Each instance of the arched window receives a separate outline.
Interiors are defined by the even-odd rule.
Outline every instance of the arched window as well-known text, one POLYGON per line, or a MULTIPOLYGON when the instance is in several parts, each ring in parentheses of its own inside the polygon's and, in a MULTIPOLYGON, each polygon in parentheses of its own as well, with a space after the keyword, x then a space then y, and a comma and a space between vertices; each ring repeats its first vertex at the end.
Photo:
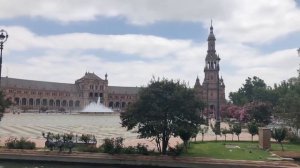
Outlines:
POLYGON ((47 99, 43 99, 42 104, 43 106, 47 106, 48 102, 47 104, 47 99))
POLYGON ((40 103, 40 99, 36 99, 36 106, 39 106, 41 102, 40 103))
POLYGON ((22 98, 22 105, 26 105, 27 103, 27 102, 26 98, 22 98))
POLYGON ((54 100, 50 99, 49 104, 49 106, 54 106, 54 100))
POLYGON ((96 98, 99 97, 98 94, 99 93, 96 93, 94 94, 96 98))
POLYGON ((20 103, 20 98, 16 97, 14 100, 16 105, 19 105, 20 103))
POLYGON ((33 106, 34 102, 33 103, 33 98, 30 98, 29 101, 29 105, 32 106, 33 106))
POLYGON ((103 93, 101 93, 98 95, 102 98, 103 97, 103 93))
POLYGON ((69 103, 69 107, 73 107, 74 105, 73 104, 73 100, 70 100, 69 103))
POLYGON ((75 103, 75 107, 79 107, 80 105, 80 101, 78 99, 75 103))
POLYGON ((62 101, 62 105, 64 108, 67 104, 67 101, 65 100, 62 101))
POLYGON ((109 102, 109 107, 112 108, 113 108, 113 102, 109 102))
POLYGON ((91 91, 89 94, 89 97, 93 97, 93 93, 91 91))
POLYGON ((56 100, 56 106, 59 107, 60 107, 60 100, 56 100))
POLYGON ((122 102, 122 107, 120 108, 125 108, 126 104, 126 102, 122 102))
POLYGON ((120 107, 120 103, 118 102, 116 102, 115 107, 118 108, 120 107))

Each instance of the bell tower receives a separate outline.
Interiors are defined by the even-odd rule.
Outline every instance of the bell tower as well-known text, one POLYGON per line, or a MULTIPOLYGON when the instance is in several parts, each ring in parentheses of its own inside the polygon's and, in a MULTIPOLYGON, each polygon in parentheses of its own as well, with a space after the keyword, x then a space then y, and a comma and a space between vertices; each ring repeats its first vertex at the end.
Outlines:
MULTIPOLYGON (((215 114, 214 115, 216 122, 220 122, 220 105, 224 104, 225 102, 225 86, 222 78, 221 80, 219 76, 220 67, 219 62, 220 62, 220 58, 218 54, 216 54, 215 42, 216 40, 213 30, 212 21, 211 23, 209 35, 207 39, 208 47, 205 59, 204 75, 204 79, 202 84, 201 87, 202 92, 201 100, 207 104, 206 111, 207 111, 207 115, 211 114, 215 114)), ((196 87, 195 88, 197 91, 196 87)))

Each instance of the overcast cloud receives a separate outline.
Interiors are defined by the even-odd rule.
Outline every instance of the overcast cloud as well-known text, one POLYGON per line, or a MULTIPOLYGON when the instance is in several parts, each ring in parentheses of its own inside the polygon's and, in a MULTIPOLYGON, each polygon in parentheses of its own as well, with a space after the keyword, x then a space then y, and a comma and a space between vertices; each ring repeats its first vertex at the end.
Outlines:
MULTIPOLYGON (((268 52, 263 50, 263 45, 271 45, 275 41, 285 38, 294 33, 300 33, 300 13, 299 4, 293 0, 274 0, 270 1, 236 0, 225 1, 207 0, 124 0, 30 0, 23 1, 17 0, 0 0, 0 20, 13 20, 25 18, 35 20, 46 20, 55 24, 59 23, 63 27, 75 23, 87 24, 92 21, 98 20, 102 18, 110 19, 121 18, 128 24, 139 27, 145 27, 162 22, 199 23, 203 26, 198 28, 207 29, 207 36, 211 17, 214 21, 215 33, 217 39, 216 47, 221 59, 221 73, 225 81, 226 93, 237 90, 248 76, 258 76, 262 78, 270 85, 297 75, 298 61, 296 47, 289 47, 268 52)), ((109 35, 86 32, 74 32, 51 35, 40 35, 21 24, 9 25, 2 24, 0 27, 8 31, 10 36, 8 41, 5 45, 4 56, 4 65, 3 76, 7 74, 12 77, 73 83, 77 79, 83 75, 86 70, 93 71, 101 77, 108 71, 110 85, 135 86, 146 85, 152 75, 185 80, 193 86, 197 75, 203 80, 203 66, 207 48, 206 39, 198 39, 196 43, 193 39, 179 39, 140 33, 114 34, 109 35), (113 54, 114 59, 107 58, 107 52, 111 58, 113 54)))

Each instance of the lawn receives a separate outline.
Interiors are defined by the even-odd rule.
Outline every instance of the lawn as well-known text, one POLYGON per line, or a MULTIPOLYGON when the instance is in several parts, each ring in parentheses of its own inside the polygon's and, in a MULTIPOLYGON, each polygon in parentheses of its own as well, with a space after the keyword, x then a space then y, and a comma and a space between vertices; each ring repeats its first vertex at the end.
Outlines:
MULTIPOLYGON (((268 151, 261 150, 258 146, 258 142, 231 142, 229 141, 225 143, 225 142, 218 141, 220 142, 209 141, 211 142, 195 142, 191 143, 190 148, 189 148, 187 153, 183 154, 186 156, 193 156, 208 157, 222 159, 246 160, 267 160, 268 157, 271 157, 271 153, 268 151)), ((284 149, 288 151, 299 151, 300 153, 300 145, 290 144, 284 144, 284 149)), ((281 150, 281 146, 278 144, 274 144, 273 142, 271 149, 272 150, 281 150)))

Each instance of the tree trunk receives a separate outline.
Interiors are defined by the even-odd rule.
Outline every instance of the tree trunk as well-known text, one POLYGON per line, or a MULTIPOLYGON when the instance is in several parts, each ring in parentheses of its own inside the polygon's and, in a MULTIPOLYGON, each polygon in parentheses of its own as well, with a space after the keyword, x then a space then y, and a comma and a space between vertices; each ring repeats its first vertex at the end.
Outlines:
POLYGON ((224 134, 225 138, 225 143, 226 141, 226 134, 224 134))
POLYGON ((284 150, 282 143, 280 141, 280 143, 282 150, 283 152, 284 150))
POLYGON ((232 140, 233 142, 233 137, 234 135, 232 133, 232 140))
POLYGON ((163 138, 162 145, 162 154, 165 155, 167 154, 168 141, 167 138, 163 138))
POLYGON ((202 143, 204 140, 204 134, 202 132, 202 143))
POLYGON ((253 135, 251 135, 251 140, 253 144, 253 135))
POLYGON ((155 139, 157 147, 157 148, 160 154, 162 151, 161 150, 161 146, 159 138, 158 137, 156 138, 155 139))
POLYGON ((238 136, 238 142, 239 140, 239 134, 238 136))

